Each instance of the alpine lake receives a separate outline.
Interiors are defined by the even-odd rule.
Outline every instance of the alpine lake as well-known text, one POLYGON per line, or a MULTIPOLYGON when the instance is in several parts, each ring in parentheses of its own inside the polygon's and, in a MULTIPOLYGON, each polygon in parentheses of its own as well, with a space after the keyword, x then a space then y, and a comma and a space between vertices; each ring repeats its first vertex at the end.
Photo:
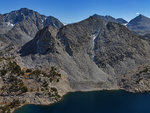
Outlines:
POLYGON ((68 93, 68 94, 64 96, 62 100, 54 104, 48 106, 30 105, 26 105, 13 112, 16 113, 150 113, 150 93, 131 93, 124 91, 121 90, 117 91, 102 91, 84 92, 78 92, 68 93))

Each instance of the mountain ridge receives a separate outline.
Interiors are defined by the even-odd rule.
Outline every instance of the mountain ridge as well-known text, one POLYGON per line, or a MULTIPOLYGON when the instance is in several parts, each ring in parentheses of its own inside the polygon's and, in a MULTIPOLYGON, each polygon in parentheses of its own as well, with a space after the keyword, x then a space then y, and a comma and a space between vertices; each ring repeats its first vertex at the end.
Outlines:
POLYGON ((123 24, 129 23, 127 21, 121 18, 117 18, 117 19, 113 17, 108 15, 104 16, 98 15, 99 14, 95 14, 92 16, 103 20, 107 22, 113 22, 123 24))
MULTIPOLYGON (((42 23, 42 16, 33 12, 32 16, 26 17, 24 16, 29 14, 27 9, 21 9, 28 13, 20 15, 22 13, 11 14, 7 14, 8 20, 14 15, 14 23, 18 18, 19 24, 4 22, 2 22, 3 27, 9 27, 10 30, 6 29, 5 33, 0 35, 0 104, 2 104, 0 110, 10 110, 5 108, 12 106, 15 102, 20 103, 16 107, 27 104, 42 104, 47 105, 59 101, 63 95, 69 92, 78 91, 108 90, 124 90, 132 92, 141 92, 150 91, 150 42, 147 40, 137 36, 134 32, 129 30, 126 26, 119 23, 113 17, 107 16, 97 17, 93 16, 76 23, 65 25, 65 26, 56 19, 48 19, 46 26, 42 23), (22 18, 24 21, 19 22, 22 18), (17 16, 19 15, 20 19, 17 16)), ((15 106, 10 109, 14 110, 15 106)))

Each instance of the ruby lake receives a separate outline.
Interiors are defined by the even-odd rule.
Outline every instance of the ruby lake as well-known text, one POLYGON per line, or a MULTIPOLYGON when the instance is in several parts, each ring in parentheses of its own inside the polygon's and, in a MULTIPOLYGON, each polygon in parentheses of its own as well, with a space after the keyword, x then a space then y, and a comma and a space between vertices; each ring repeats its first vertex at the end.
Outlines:
POLYGON ((52 105, 48 106, 27 105, 26 105, 16 110, 14 113, 150 113, 150 93, 131 93, 124 91, 95 91, 93 92, 79 92, 69 93, 63 97, 62 101, 61 101, 52 105))

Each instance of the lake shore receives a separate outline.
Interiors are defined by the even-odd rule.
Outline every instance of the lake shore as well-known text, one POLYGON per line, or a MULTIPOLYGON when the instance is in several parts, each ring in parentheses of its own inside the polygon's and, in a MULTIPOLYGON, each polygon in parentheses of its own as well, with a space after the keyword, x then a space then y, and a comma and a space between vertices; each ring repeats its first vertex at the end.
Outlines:
POLYGON ((119 113, 127 113, 125 112, 132 113, 137 113, 138 110, 140 111, 138 113, 149 113, 150 110, 148 104, 149 106, 150 100, 150 94, 148 93, 135 93, 129 92, 122 90, 104 90, 102 91, 94 91, 84 92, 80 91, 78 92, 74 92, 68 93, 64 96, 62 98, 59 102, 51 104, 52 105, 36 105, 30 104, 16 110, 14 113, 33 113, 34 110, 37 113, 50 113, 48 112, 59 113, 60 111, 63 113, 87 113, 91 113, 92 110, 95 113, 119 113), (99 106, 101 106, 101 109, 99 109, 99 106), (127 110, 125 107, 125 106, 128 108, 127 110), (120 112, 118 111, 121 110, 120 112))
POLYGON ((39 102, 39 104, 27 103, 22 104, 14 109, 11 110, 11 113, 15 113, 16 110, 26 105, 32 105, 30 104, 34 105, 47 106, 48 106, 52 105, 61 101, 63 101, 64 97, 68 94, 70 93, 81 92, 93 92, 106 91, 125 91, 129 93, 141 93, 150 92, 148 91, 139 91, 127 90, 122 88, 114 89, 116 88, 109 89, 111 88, 107 89, 104 89, 100 88, 102 89, 95 88, 97 89, 89 90, 75 91, 71 91, 64 93, 66 94, 61 95, 61 97, 58 101, 52 102, 49 103, 51 104, 44 103, 40 104, 39 102))

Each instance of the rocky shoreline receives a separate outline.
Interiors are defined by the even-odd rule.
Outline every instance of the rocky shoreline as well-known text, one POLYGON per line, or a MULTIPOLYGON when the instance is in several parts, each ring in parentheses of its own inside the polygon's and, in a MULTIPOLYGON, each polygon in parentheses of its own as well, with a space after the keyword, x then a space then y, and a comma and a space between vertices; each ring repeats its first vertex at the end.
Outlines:
POLYGON ((51 104, 43 103, 35 103, 37 104, 31 103, 25 103, 17 107, 16 108, 11 110, 11 113, 14 113, 16 109, 20 109, 19 108, 24 106, 27 105, 31 104, 38 105, 43 105, 41 106, 45 105, 43 106, 49 106, 63 100, 64 96, 71 92, 86 92, 99 91, 120 91, 118 90, 126 91, 132 93, 143 93, 150 92, 150 90, 148 91, 136 91, 123 89, 119 88, 121 89, 96 89, 92 90, 80 91, 72 91, 65 93, 67 94, 62 95, 60 99, 56 101, 49 103, 51 104))

